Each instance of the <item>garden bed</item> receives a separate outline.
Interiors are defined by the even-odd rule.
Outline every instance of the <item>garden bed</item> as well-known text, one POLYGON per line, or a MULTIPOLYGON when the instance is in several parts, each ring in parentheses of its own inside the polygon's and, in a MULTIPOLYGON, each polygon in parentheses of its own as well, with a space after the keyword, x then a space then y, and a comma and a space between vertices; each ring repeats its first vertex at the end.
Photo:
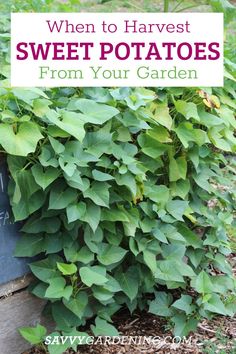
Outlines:
MULTIPOLYGON (((82 345, 77 353, 67 350, 65 354, 153 354, 170 354, 174 353, 185 354, 198 354, 202 353, 211 354, 236 354, 236 316, 232 318, 229 317, 219 316, 211 320, 204 320, 199 323, 195 332, 190 334, 187 339, 183 339, 181 344, 176 343, 177 339, 173 335, 170 328, 170 324, 163 318, 144 312, 135 312, 131 317, 130 313, 125 310, 114 316, 114 324, 122 336, 133 337, 139 336, 154 337, 158 338, 156 345, 151 344, 133 345, 122 344, 118 345, 82 345)), ((236 253, 230 254, 229 261, 232 266, 234 274, 236 275, 236 253)), ((35 347, 30 350, 21 354, 46 354, 40 349, 35 347)))
MULTIPOLYGON (((221 316, 211 321, 203 320, 198 326, 197 331, 189 336, 187 341, 180 344, 171 343, 171 339, 165 340, 169 343, 165 343, 164 337, 172 336, 171 331, 167 329, 169 324, 164 320, 154 315, 146 313, 135 313, 132 317, 126 312, 118 314, 115 320, 115 324, 121 333, 126 336, 149 336, 160 337, 160 339, 156 345, 113 345, 107 346, 101 345, 81 346, 81 347, 77 354, 131 354, 139 354, 143 353, 148 354, 153 354, 157 353, 164 354, 178 353, 185 354, 189 353, 193 354, 206 353, 213 354, 217 353, 226 354, 232 354, 236 353, 236 318, 230 318, 221 316)), ((44 354, 44 352, 36 348, 34 348, 29 351, 22 354, 44 354)), ((74 354, 74 351, 67 351, 66 354, 74 354)))

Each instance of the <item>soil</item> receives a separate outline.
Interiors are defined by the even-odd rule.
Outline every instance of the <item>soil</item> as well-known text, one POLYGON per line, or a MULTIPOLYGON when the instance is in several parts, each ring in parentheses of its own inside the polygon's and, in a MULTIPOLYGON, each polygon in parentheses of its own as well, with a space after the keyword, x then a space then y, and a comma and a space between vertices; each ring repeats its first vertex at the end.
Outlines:
MULTIPOLYGON (((175 343, 174 338, 171 332, 168 328, 167 322, 161 318, 151 314, 145 313, 135 313, 132 317, 125 311, 114 318, 114 323, 123 336, 146 336, 159 337, 156 344, 144 344, 138 345, 133 344, 129 345, 125 344, 113 345, 87 345, 81 346, 77 352, 72 351, 68 351, 64 354, 157 354, 170 354, 174 353, 183 354, 195 354, 206 353, 213 354, 217 353, 222 354, 236 354, 236 318, 230 318, 221 316, 209 321, 204 320, 199 324, 196 332, 189 335, 187 342, 175 343), (166 339, 165 342, 164 337, 171 336, 166 339)), ((45 354, 45 352, 37 348, 32 348, 31 350, 21 354, 45 354)))
MULTIPOLYGON (((158 354, 203 354, 236 354, 236 317, 232 318, 224 316, 218 316, 210 321, 205 319, 199 323, 196 331, 188 336, 187 340, 180 343, 176 343, 168 323, 165 319, 145 312, 140 313, 136 312, 131 316, 129 312, 124 310, 113 317, 114 324, 122 336, 147 336, 158 337, 158 342, 150 344, 130 344, 104 345, 97 344, 80 346, 76 353, 72 350, 66 351, 65 354, 158 354), (168 336, 165 340, 163 339, 168 336)), ((234 253, 228 257, 233 269, 233 272, 236 276, 236 254, 234 253)), ((38 348, 33 348, 30 350, 21 354, 45 354, 45 352, 38 348)))

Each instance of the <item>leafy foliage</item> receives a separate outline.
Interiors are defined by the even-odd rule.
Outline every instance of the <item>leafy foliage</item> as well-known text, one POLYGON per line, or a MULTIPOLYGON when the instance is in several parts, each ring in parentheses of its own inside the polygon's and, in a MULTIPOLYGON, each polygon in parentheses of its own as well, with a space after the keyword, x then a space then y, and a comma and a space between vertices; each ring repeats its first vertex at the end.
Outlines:
MULTIPOLYGON (((105 332, 101 328, 111 328, 109 317, 126 303, 131 312, 137 307, 142 308, 149 306, 150 312, 173 319, 176 335, 185 335, 196 326, 199 316, 209 317, 216 314, 234 315, 233 303, 229 302, 235 287, 231 270, 224 257, 230 252, 225 226, 232 223, 232 216, 235 205, 235 189, 227 174, 227 161, 218 148, 235 151, 235 139, 232 132, 235 127, 232 106, 233 102, 226 89, 203 90, 181 89, 107 89, 103 88, 65 89, 56 88, 37 92, 31 99, 27 90, 18 91, 18 105, 14 105, 16 97, 10 88, 5 86, 6 93, 1 98, 7 109, 11 108, 18 120, 1 123, 7 126, 21 128, 21 117, 27 115, 40 132, 40 138, 33 153, 28 154, 24 149, 12 150, 11 139, 4 141, 4 146, 8 154, 8 164, 12 178, 9 188, 15 220, 27 220, 22 228, 23 235, 17 246, 16 255, 24 257, 45 254, 44 259, 31 263, 31 270, 40 281, 31 289, 35 295, 49 299, 49 310, 57 324, 57 330, 68 331, 85 324, 86 320, 97 314, 97 319, 91 329, 96 334, 105 332), (203 97, 219 96, 220 107, 207 107, 203 97), (41 99, 43 94, 45 107, 43 116, 33 109, 35 101, 41 99), (72 115, 71 123, 60 125, 51 117, 72 115), (178 299, 171 294, 174 289, 179 289, 182 295, 178 299), (150 301, 144 294, 154 294, 155 298, 150 301), (190 288, 195 289, 197 296, 190 295, 190 288), (229 95, 227 103, 222 102, 225 95, 229 95), (217 199, 216 203, 212 208, 211 201, 217 199)), ((234 88, 234 81, 227 81, 227 87, 234 88)), ((23 138, 21 142, 22 148, 26 142, 23 138)))
MULTIPOLYGON (((10 88, 7 77, 7 59, 2 67, 0 95, 0 144, 6 153, 11 178, 9 190, 15 220, 23 221, 22 234, 16 249, 16 256, 20 257, 40 255, 40 259, 31 263, 31 270, 38 280, 31 288, 32 294, 48 300, 47 312, 51 314, 56 324, 57 333, 80 333, 75 330, 85 324, 88 319, 95 318, 91 328, 94 335, 119 335, 112 323, 112 315, 125 305, 132 313, 136 308, 147 309, 154 314, 170 318, 176 335, 184 336, 195 329, 200 317, 211 318, 214 314, 235 315, 235 280, 226 258, 230 251, 227 229, 234 222, 235 206, 235 171, 225 155, 235 153, 236 141, 233 133, 235 128, 235 70, 232 61, 227 61, 225 88, 157 88, 152 90, 144 88, 62 88, 42 89, 10 88)), ((21 329, 22 335, 33 343, 39 343, 46 334, 40 326, 35 329, 21 329)), ((49 353, 62 353, 66 348, 62 346, 49 346, 49 353)))
POLYGON ((33 328, 29 327, 22 327, 19 331, 20 333, 26 340, 32 344, 40 344, 43 340, 46 334, 46 329, 42 326, 38 324, 37 326, 33 328))

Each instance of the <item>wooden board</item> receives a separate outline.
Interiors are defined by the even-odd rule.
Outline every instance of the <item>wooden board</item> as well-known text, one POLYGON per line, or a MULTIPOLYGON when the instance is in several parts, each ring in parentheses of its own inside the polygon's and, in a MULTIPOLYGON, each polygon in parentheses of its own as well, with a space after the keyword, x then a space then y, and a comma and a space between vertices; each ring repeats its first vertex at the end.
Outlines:
POLYGON ((26 288, 34 278, 31 274, 26 274, 25 276, 21 277, 7 283, 3 284, 0 285, 0 297, 7 297, 15 292, 20 290, 26 288))
POLYGON ((23 290, 8 297, 0 299, 0 354, 20 354, 24 351, 28 349, 30 346, 19 334, 17 330, 19 327, 26 326, 35 326, 38 322, 42 323, 48 327, 53 328, 52 324, 47 321, 42 317, 41 313, 44 307, 45 302, 29 294, 27 290, 23 290))

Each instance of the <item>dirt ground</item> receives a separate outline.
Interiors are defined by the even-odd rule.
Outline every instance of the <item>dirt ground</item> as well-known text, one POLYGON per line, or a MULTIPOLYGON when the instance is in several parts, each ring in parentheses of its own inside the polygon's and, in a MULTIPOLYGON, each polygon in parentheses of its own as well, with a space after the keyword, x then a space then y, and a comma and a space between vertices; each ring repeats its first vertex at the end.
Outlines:
MULTIPOLYGON (((139 313, 135 312, 132 316, 125 310, 113 316, 114 324, 122 336, 150 336, 158 338, 157 343, 147 344, 133 344, 129 345, 125 344, 113 345, 86 345, 80 346, 78 352, 68 351, 64 354, 157 354, 198 354, 202 353, 209 354, 236 354, 236 317, 232 318, 222 316, 218 316, 210 321, 204 319, 199 324, 196 331, 188 336, 187 340, 177 344, 173 336, 168 322, 164 319, 145 312, 139 313)), ((236 255, 234 252, 229 258, 230 263, 232 264, 233 272, 236 276, 236 255)), ((21 354, 44 354, 46 353, 38 348, 33 348, 30 350, 21 354)))
MULTIPOLYGON (((170 354, 174 353, 189 354, 197 354, 204 353, 213 354, 217 353, 222 354, 236 354, 236 318, 227 318, 222 316, 216 318, 210 322, 205 320, 199 324, 196 332, 190 334, 187 341, 177 344, 173 339, 171 332, 168 328, 166 321, 156 316, 145 313, 137 313, 130 317, 124 312, 114 319, 116 325, 122 335, 129 336, 148 336, 159 337, 157 344, 125 345, 109 345, 111 346, 101 345, 81 346, 76 354, 157 354, 170 354), (164 338, 171 335, 172 339, 169 338, 165 340, 164 338)), ((45 354, 37 348, 32 348, 31 351, 22 354, 45 354)), ((66 354, 75 354, 75 351, 67 351, 66 354)))

